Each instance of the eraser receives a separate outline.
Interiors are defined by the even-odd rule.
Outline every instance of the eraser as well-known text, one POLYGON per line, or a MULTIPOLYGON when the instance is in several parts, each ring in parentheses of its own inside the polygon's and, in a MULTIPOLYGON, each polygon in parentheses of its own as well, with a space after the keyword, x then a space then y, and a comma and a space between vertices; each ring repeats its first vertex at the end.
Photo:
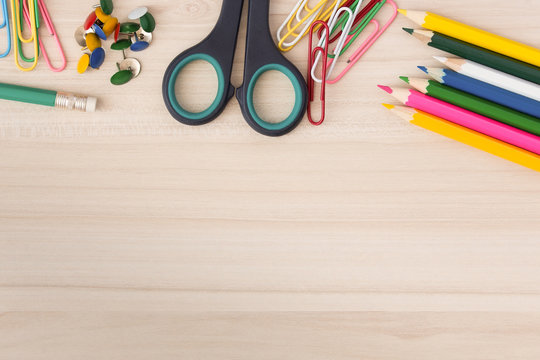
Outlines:
POLYGON ((97 103, 97 98, 95 97, 88 97, 86 103, 86 112, 94 112, 96 111, 97 103))

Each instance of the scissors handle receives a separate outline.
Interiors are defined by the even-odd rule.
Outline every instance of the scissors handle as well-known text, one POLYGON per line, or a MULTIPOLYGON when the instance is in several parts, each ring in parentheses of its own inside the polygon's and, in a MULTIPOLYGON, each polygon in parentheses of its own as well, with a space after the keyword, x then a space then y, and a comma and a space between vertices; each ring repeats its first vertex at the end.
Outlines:
POLYGON ((234 95, 235 90, 230 81, 239 28, 244 0, 224 0, 222 6, 221 13, 216 25, 210 34, 201 42, 177 56, 171 63, 165 73, 162 87, 164 100, 168 110, 175 119, 186 125, 202 125, 210 122, 217 118, 225 108, 228 102, 234 95), (218 79, 218 88, 216 96, 213 102, 206 110, 197 113, 188 111, 179 103, 175 89, 177 79, 182 69, 189 64, 198 60, 202 60, 211 64, 216 72, 218 79))
POLYGON ((296 67, 283 56, 276 46, 270 33, 269 22, 269 0, 249 0, 249 10, 243 85, 237 89, 236 96, 239 102, 244 117, 247 122, 255 131, 268 136, 282 136, 293 130, 303 119, 307 106, 307 86, 303 76, 296 67), (261 75, 270 70, 280 71, 291 81, 295 94, 295 104, 293 110, 286 119, 278 123, 270 123, 260 118, 255 109, 253 100, 255 86, 261 75))

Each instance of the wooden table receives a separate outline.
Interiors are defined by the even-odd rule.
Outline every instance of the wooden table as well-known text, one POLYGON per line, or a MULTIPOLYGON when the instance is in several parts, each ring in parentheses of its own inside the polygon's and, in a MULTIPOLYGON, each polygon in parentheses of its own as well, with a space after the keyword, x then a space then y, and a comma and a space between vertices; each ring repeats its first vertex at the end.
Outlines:
MULTIPOLYGON (((0 359, 427 359, 539 359, 540 351, 540 179, 537 173, 406 124, 379 105, 392 100, 376 88, 377 83, 399 85, 398 75, 420 75, 415 65, 435 65, 435 50, 423 46, 400 29, 413 24, 401 16, 364 59, 342 82, 328 88, 328 120, 320 129, 304 123, 293 133, 280 139, 267 139, 253 132, 242 119, 236 100, 232 100, 221 118, 208 126, 193 128, 180 125, 169 116, 162 101, 161 86, 163 71, 176 54, 201 40, 214 25, 222 2, 217 0, 146 1, 159 23, 150 49, 136 56, 144 66, 141 75, 124 87, 114 87, 108 83, 121 56, 109 49, 102 69, 79 76, 74 69, 81 52, 71 36, 86 17, 93 2, 47 1, 69 59, 68 69, 59 75, 49 72, 42 60, 35 72, 26 75, 14 69, 13 56, 0 61, 2 81, 99 96, 99 112, 85 115, 0 100, 0 359)), ((401 0, 400 7, 435 11, 539 47, 539 2, 528 0, 432 0, 401 0)), ((266 76, 256 91, 258 111, 268 118, 280 118, 291 105, 289 84, 278 77, 266 76)), ((179 89, 197 108, 203 108, 215 81, 200 63, 186 79, 197 84, 179 89)), ((291 0, 271 1, 271 26, 274 33, 295 2, 291 0)), ((240 36, 232 83, 239 86, 242 76, 245 29, 240 36)), ((305 73, 307 41, 287 55, 305 73)), ((134 5, 116 0, 116 14, 122 21, 134 5)))

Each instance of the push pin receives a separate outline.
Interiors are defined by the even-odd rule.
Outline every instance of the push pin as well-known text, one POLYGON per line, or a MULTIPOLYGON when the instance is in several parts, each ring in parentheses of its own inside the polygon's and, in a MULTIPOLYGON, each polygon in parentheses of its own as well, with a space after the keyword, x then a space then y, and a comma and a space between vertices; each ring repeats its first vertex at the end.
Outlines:
POLYGON ((118 70, 118 72, 113 75, 110 80, 113 85, 121 85, 125 84, 140 74, 141 66, 137 60, 133 58, 126 58, 124 50, 122 50, 123 55, 124 59, 121 63, 116 63, 118 70))
POLYGON ((113 50, 122 51, 123 60, 117 64, 118 72, 111 77, 111 83, 115 85, 123 85, 139 75, 141 71, 141 65, 139 61, 133 58, 126 58, 124 50, 129 49, 136 52, 144 50, 149 47, 153 37, 152 33, 156 26, 155 20, 146 7, 139 7, 130 12, 128 17, 131 21, 121 23, 112 15, 114 8, 112 0, 100 0, 100 4, 93 5, 94 11, 88 15, 83 25, 77 29, 74 37, 84 52, 77 65, 77 71, 82 74, 90 67, 96 69, 103 65, 105 58, 105 52, 102 42, 107 40, 110 36, 114 36, 114 43, 109 47, 113 50))

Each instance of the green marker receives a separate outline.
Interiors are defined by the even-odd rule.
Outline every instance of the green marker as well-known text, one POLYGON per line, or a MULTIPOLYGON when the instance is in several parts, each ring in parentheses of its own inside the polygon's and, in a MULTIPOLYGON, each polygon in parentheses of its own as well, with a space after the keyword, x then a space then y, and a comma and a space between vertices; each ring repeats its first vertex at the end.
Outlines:
POLYGON ((64 109, 88 112, 95 112, 98 98, 81 96, 66 93, 53 91, 15 85, 0 83, 0 99, 22 102, 64 109))
POLYGON ((495 103, 439 83, 438 81, 417 78, 399 77, 403 80, 419 91, 423 93, 438 99, 452 104, 500 122, 522 130, 532 134, 540 136, 540 119, 520 112, 495 103))

